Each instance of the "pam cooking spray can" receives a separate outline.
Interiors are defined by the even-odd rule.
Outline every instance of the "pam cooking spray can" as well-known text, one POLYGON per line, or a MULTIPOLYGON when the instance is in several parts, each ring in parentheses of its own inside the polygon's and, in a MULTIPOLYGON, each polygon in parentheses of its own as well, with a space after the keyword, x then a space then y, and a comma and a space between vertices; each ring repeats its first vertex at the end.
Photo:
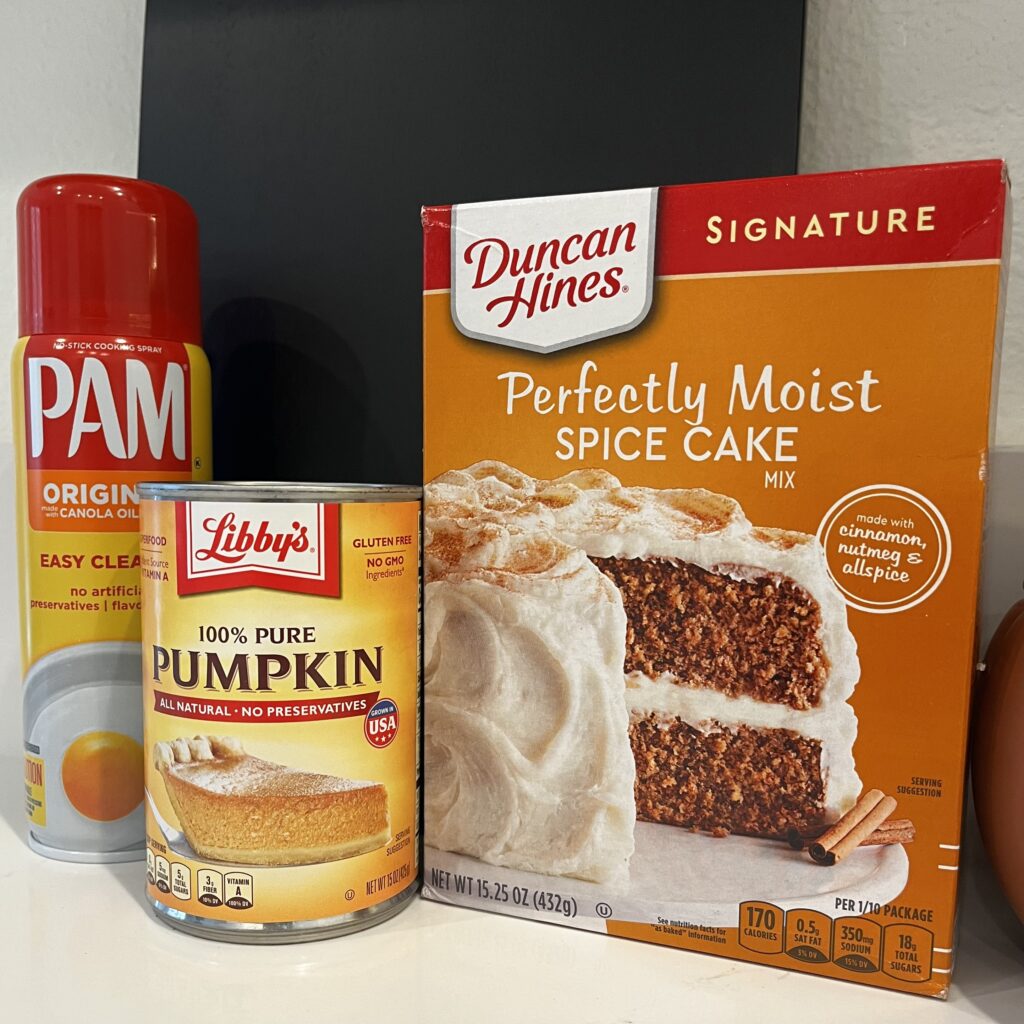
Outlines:
POLYGON ((201 347, 196 219, 186 200, 169 189, 133 179, 77 174, 42 178, 24 189, 17 210, 20 335, 12 365, 22 643, 25 796, 30 846, 48 857, 83 862, 137 859, 144 855, 138 482, 207 479, 211 469, 209 366, 201 347))

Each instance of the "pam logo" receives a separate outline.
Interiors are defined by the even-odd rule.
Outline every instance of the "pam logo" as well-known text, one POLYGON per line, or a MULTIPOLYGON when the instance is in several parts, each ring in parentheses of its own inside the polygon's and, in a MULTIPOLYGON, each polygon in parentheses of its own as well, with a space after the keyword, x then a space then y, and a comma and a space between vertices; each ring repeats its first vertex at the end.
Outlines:
POLYGON ((328 596, 339 595, 339 506, 314 503, 248 503, 180 502, 177 507, 178 594, 186 594, 254 587, 328 596))
POLYGON ((127 355, 116 342, 102 339, 82 340, 71 347, 67 339, 32 338, 29 343, 24 369, 27 458, 29 469, 75 468, 80 469, 187 470, 190 462, 189 382, 187 358, 179 345, 153 342, 146 356, 127 355))
POLYGON ((452 212, 452 317, 459 330, 468 337, 538 352, 555 351, 633 329, 648 315, 652 299, 657 191, 650 189, 454 206, 452 212))

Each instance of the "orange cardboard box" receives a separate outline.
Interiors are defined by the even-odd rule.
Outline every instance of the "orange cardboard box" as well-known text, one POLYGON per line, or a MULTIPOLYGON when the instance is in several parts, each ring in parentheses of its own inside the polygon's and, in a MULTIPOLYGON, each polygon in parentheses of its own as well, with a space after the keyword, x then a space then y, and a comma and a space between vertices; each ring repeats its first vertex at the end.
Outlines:
POLYGON ((440 900, 919 994, 944 996, 950 981, 981 539, 1009 212, 1007 171, 1000 160, 425 208, 425 895, 440 900))

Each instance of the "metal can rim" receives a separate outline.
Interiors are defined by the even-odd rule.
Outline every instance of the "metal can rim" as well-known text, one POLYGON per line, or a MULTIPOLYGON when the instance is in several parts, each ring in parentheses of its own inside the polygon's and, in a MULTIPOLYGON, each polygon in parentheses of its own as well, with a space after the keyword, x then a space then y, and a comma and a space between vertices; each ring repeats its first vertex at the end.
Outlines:
POLYGON ((298 501, 363 503, 378 502, 417 501, 422 498, 422 488, 414 485, 344 482, 334 483, 247 481, 182 481, 178 482, 141 482, 135 486, 139 497, 148 500, 229 501, 262 502, 294 502, 298 501))

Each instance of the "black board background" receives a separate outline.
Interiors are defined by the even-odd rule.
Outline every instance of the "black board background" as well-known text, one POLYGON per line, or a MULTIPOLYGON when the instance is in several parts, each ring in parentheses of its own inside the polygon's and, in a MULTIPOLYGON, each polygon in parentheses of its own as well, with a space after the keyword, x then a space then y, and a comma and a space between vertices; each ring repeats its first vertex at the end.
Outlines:
MULTIPOLYGON (((201 231, 205 339, 214 372, 214 472, 219 479, 419 481, 421 476, 420 205, 790 173, 795 172, 803 37, 804 0, 694 0, 671 2, 415 0, 148 0, 144 55, 139 175, 182 191, 198 212, 201 231)), ((472 430, 472 396, 467 396, 466 419, 450 429, 472 430)))

